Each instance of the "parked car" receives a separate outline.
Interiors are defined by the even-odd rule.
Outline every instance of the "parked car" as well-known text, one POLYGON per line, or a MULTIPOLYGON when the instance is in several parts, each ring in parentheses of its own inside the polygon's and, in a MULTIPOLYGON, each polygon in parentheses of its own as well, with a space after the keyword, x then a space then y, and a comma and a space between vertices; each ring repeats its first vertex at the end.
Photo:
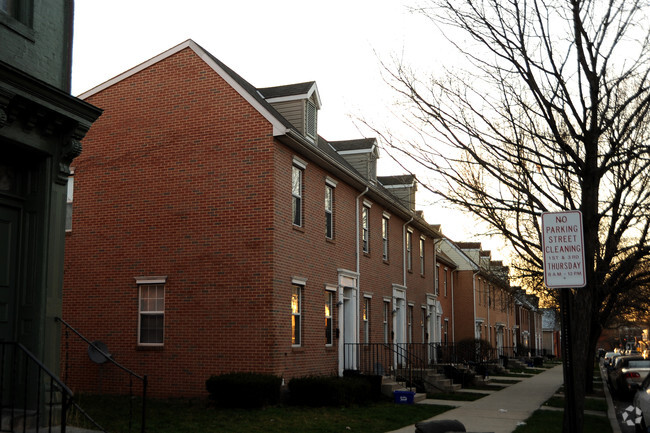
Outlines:
POLYGON ((650 359, 645 359, 639 355, 633 355, 629 356, 623 356, 615 358, 615 365, 608 375, 610 387, 613 394, 622 397, 631 396, 641 384, 644 379, 650 372, 650 359))
POLYGON ((608 373, 614 368, 615 359, 623 355, 619 352, 608 352, 605 356, 603 365, 606 369, 608 373))
POLYGON ((647 428, 646 426, 650 425, 650 375, 647 375, 636 392, 633 399, 633 406, 640 409, 642 413, 642 419, 640 425, 637 424, 637 432, 647 432, 647 428))

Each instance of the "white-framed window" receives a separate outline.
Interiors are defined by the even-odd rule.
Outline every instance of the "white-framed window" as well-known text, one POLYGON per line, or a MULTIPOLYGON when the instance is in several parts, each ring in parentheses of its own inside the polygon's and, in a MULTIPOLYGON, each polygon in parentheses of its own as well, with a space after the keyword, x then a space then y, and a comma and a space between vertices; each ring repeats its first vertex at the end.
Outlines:
POLYGON ((333 305, 334 293, 330 291, 326 291, 325 294, 325 338, 327 347, 333 345, 333 332, 332 309, 333 305))
POLYGON ((422 342, 426 344, 428 336, 427 323, 427 307, 422 305, 421 310, 421 332, 422 342))
POLYGON ((444 297, 447 297, 448 295, 448 269, 446 266, 443 270, 444 274, 444 284, 443 282, 444 297))
POLYGON ((364 302, 363 307, 362 316, 364 331, 364 343, 367 344, 370 342, 370 305, 371 299, 368 297, 364 297, 364 302))
POLYGON ((423 275, 425 274, 425 239, 421 237, 419 241, 419 249, 420 269, 420 274, 423 275))
POLYGON ((447 319, 446 317, 444 320, 443 339, 443 341, 446 345, 448 342, 449 322, 449 321, 448 317, 447 319))
POLYGON ((439 282, 440 264, 436 264, 435 268, 434 283, 434 293, 436 296, 439 295, 439 282))
POLYGON ((165 305, 165 279, 155 279, 136 279, 139 293, 139 313, 138 336, 138 344, 144 346, 160 346, 164 344, 164 327, 165 305))
POLYGON ((407 327, 408 339, 408 343, 413 343, 413 315, 414 311, 413 305, 409 305, 408 307, 407 314, 407 327))
POLYGON ((325 187, 325 229, 327 239, 333 239, 334 235, 334 222, 333 218, 334 198, 334 188, 330 184, 326 184, 325 187))
POLYGON ((390 342, 389 327, 389 318, 391 317, 390 302, 391 301, 388 301, 384 300, 383 307, 383 323, 384 339, 384 343, 387 344, 390 342))
POLYGON ((303 179, 304 169, 293 164, 292 169, 292 221, 294 226, 302 227, 303 223, 302 209, 303 207, 303 179))
POLYGON ((301 337, 301 326, 302 298, 303 286, 294 284, 292 285, 291 306, 291 341, 293 346, 300 346, 302 342, 301 337))
POLYGON ((370 243, 369 242, 369 229, 370 231, 369 220, 370 208, 365 205, 362 208, 362 247, 364 253, 369 253, 370 249, 369 248, 370 243))
POLYGON ((384 261, 389 261, 389 223, 390 219, 385 213, 382 218, 382 244, 383 246, 382 257, 384 261))
MULTIPOLYGON (((72 218, 73 206, 74 184, 74 171, 72 168, 69 178, 68 176, 67 189, 66 211, 65 230, 68 231, 72 231, 72 218)), ((0 0, 1 4, 2 0, 0 0)))
POLYGON ((413 270, 412 255, 412 235, 413 235, 412 231, 408 230, 406 233, 406 252, 407 268, 408 272, 413 270))

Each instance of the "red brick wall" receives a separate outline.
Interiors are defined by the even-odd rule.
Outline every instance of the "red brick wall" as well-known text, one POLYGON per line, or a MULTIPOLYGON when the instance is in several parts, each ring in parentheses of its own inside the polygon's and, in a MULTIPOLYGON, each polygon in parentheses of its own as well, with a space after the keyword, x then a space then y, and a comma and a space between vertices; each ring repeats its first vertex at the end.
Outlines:
MULTIPOLYGON (((273 341, 271 284, 273 272, 273 206, 274 144, 269 123, 191 51, 187 49, 93 96, 87 101, 106 110, 84 140, 84 153, 75 160, 75 195, 72 232, 67 235, 63 317, 90 339, 105 341, 117 360, 138 373, 149 375, 151 395, 188 395, 204 393, 204 380, 211 374, 234 370, 276 371, 278 360, 271 357, 270 347, 273 341), (138 292, 134 276, 168 276, 165 292, 165 343, 163 348, 138 348, 138 292)), ((77 367, 91 371, 95 368, 82 353, 77 367)), ((94 376, 85 381, 92 384, 94 376)))
MULTIPOLYGON (((186 49, 90 97, 87 101, 106 110, 84 140, 84 153, 75 160, 75 188, 72 232, 67 234, 63 318, 90 339, 104 341, 116 360, 139 374, 148 374, 150 396, 205 396, 204 382, 210 375, 234 371, 256 371, 276 374, 288 379, 309 374, 337 374, 339 341, 335 338, 331 347, 325 346, 324 307, 326 285, 337 286, 339 269, 356 272, 356 205, 358 192, 308 158, 273 139, 271 124, 190 50, 186 49), (165 346, 150 348, 138 347, 138 290, 135 276, 167 276, 165 291, 165 346), (297 229, 291 220, 291 166, 296 155, 305 162, 303 199, 304 225, 297 229), (291 345, 291 293, 293 277, 306 280, 303 293, 301 346, 291 345), (324 195, 327 176, 337 181, 334 202, 334 240, 325 239, 324 195)), ((392 297, 393 284, 403 285, 402 219, 393 214, 390 220, 390 260, 382 261, 381 218, 385 210, 371 193, 364 197, 373 202, 370 214, 370 254, 360 256, 360 309, 365 295, 371 296, 371 342, 383 342, 383 299, 392 297)), ((112 366, 92 364, 85 352, 88 347, 70 337, 64 351, 64 376, 75 390, 96 391, 100 375, 103 391, 122 391, 121 373, 112 366)), ((433 240, 427 237, 425 275, 419 275, 419 231, 413 230, 413 272, 406 275, 407 302, 414 304, 414 341, 421 342, 420 309, 433 289, 433 240)), ((334 330, 339 326, 338 307, 333 308, 334 330)))
POLYGON ((454 296, 455 322, 454 320, 456 342, 470 338, 474 338, 475 334, 474 329, 474 306, 473 283, 472 277, 474 272, 470 270, 461 270, 457 272, 458 276, 458 283, 455 287, 454 296))

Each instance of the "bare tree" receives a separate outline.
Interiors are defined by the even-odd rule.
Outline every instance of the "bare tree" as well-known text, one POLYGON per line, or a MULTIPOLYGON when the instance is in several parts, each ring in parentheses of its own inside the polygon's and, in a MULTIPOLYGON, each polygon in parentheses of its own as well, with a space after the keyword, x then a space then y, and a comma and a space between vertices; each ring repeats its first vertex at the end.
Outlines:
POLYGON ((540 214, 546 211, 581 210, 583 217, 587 288, 571 290, 569 308, 573 323, 574 365, 585 367, 575 369, 575 406, 579 411, 578 431, 582 431, 585 389, 591 386, 593 356, 602 326, 616 309, 618 296, 648 284, 650 187, 650 54, 647 1, 643 0, 434 0, 414 10, 432 19, 467 60, 467 67, 446 70, 442 76, 422 80, 401 61, 385 66, 389 82, 410 107, 403 119, 415 134, 413 139, 396 139, 378 130, 396 161, 411 160, 437 175, 437 181, 424 185, 453 205, 472 214, 506 239, 515 252, 514 271, 541 289, 543 271, 540 214))

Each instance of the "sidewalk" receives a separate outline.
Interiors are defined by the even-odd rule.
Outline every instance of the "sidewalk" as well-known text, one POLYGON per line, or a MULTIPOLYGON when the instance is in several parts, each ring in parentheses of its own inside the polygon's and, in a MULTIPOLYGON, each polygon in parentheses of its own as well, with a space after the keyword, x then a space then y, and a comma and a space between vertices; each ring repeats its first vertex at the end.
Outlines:
MULTIPOLYGON (((445 419, 458 420, 463 423, 468 432, 481 432, 510 433, 514 431, 518 424, 524 421, 547 400, 552 396, 563 383, 563 372, 562 365, 558 365, 544 372, 523 380, 519 383, 511 385, 504 389, 472 402, 463 402, 461 406, 441 414, 430 419, 445 419)), ((388 433, 414 433, 415 429, 414 424, 388 433)), ((424 400, 420 404, 433 404, 432 400, 424 400)), ((461 402, 447 402, 443 404, 454 405, 461 402)), ((434 404, 442 404, 438 401, 434 404)))

